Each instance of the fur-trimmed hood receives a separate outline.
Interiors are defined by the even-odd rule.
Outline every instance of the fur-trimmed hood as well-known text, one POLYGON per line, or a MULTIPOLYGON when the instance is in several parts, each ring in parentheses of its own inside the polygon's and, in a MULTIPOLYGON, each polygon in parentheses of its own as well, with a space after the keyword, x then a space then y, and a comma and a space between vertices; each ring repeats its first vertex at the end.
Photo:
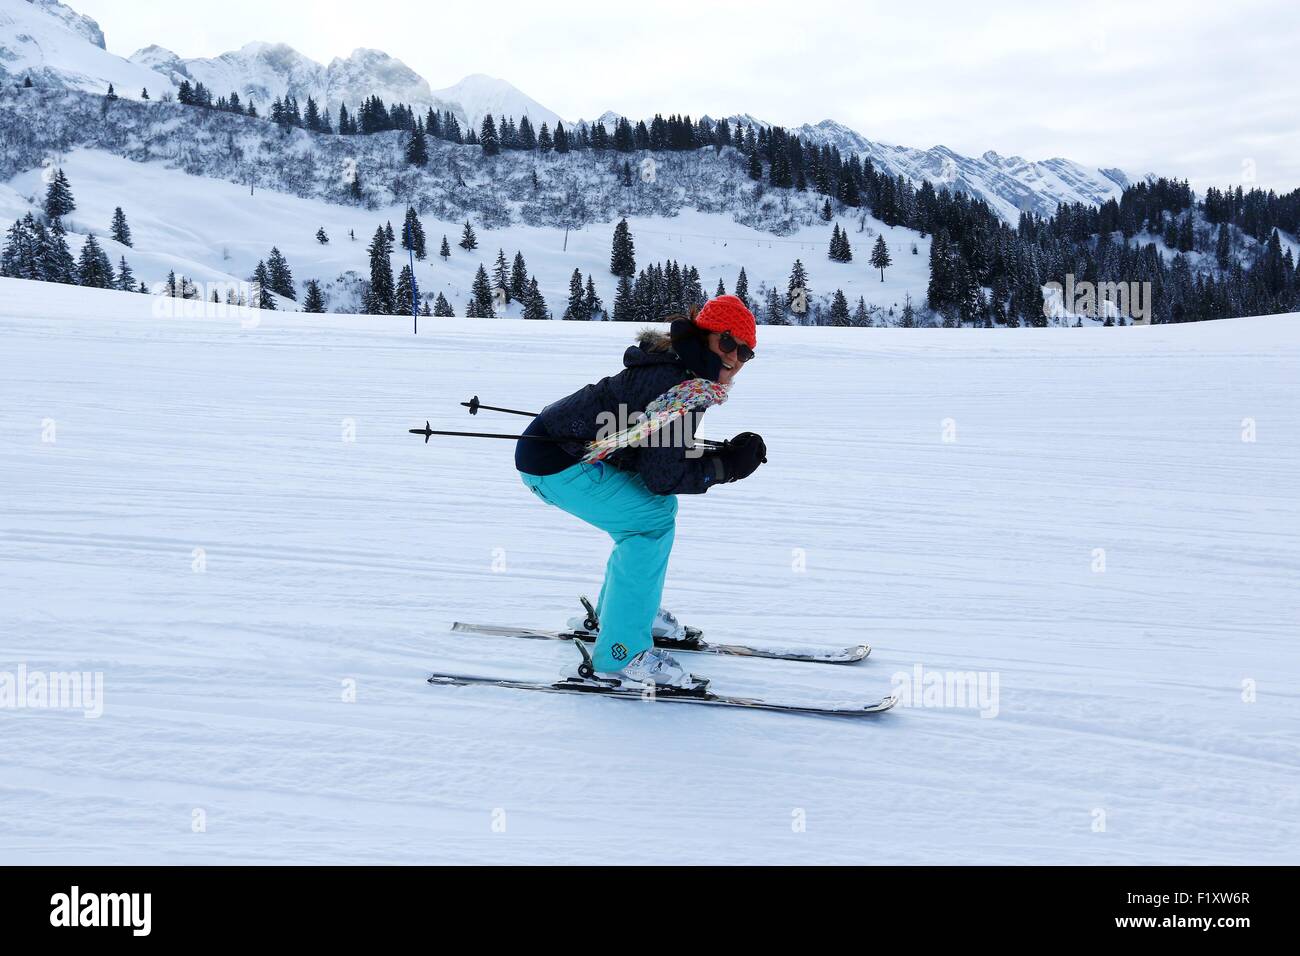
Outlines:
POLYGON ((672 350, 672 341, 670 335, 664 330, 650 326, 645 326, 638 332, 637 346, 644 351, 664 352, 672 350))

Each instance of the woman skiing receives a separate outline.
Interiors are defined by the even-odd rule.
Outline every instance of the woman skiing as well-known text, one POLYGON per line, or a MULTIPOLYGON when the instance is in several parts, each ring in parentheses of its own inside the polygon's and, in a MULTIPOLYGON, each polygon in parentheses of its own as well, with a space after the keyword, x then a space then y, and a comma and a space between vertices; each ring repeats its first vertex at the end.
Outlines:
POLYGON ((724 294, 670 323, 668 334, 649 329, 623 355, 624 369, 551 404, 536 417, 516 446, 516 466, 524 483, 539 498, 608 533, 614 541, 597 607, 599 632, 591 658, 596 672, 633 681, 686 689, 702 687, 670 654, 654 646, 652 634, 683 635, 674 618, 659 606, 674 536, 678 494, 701 494, 718 484, 748 478, 765 459, 766 447, 760 435, 746 431, 719 448, 700 450, 692 437, 705 408, 724 401, 732 381, 754 354, 756 330, 753 314, 738 297, 724 294), (610 435, 611 422, 620 424, 610 435))

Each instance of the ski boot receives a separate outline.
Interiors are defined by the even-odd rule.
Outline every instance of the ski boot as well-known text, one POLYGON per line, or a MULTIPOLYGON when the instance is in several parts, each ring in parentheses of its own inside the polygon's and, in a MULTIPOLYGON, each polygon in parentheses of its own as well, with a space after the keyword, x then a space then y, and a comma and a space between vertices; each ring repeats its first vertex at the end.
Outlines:
POLYGON ((582 657, 582 661, 561 671, 566 683, 577 682, 609 687, 629 684, 642 686, 653 685, 655 690, 679 694, 705 694, 709 682, 707 678, 700 678, 690 674, 666 651, 653 647, 638 654, 623 668, 614 672, 596 672, 590 653, 581 638, 574 637, 574 643, 582 657))
MULTIPOLYGON (((701 631, 683 626, 670 611, 660 607, 651 626, 651 634, 657 647, 673 649, 690 650, 698 645, 701 631)), ((580 598, 586 612, 584 616, 572 616, 567 623, 568 629, 575 634, 594 635, 599 632, 599 618, 595 608, 585 595, 580 598)))

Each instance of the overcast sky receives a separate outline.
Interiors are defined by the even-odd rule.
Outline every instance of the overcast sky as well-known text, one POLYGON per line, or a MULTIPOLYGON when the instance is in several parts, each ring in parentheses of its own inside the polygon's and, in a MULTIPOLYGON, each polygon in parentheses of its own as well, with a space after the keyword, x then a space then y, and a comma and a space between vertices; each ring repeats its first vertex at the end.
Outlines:
POLYGON ((832 117, 876 140, 920 147, 942 144, 968 155, 990 150, 1037 160, 1061 155, 1089 165, 1186 177, 1195 188, 1247 182, 1285 192, 1300 186, 1300 17, 1295 0, 1091 2, 998 0, 982 4, 944 0, 785 0, 655 0, 651 2, 497 0, 452 4, 397 0, 352 0, 346 3, 276 0, 67 0, 72 7, 99 20, 111 51, 125 56, 154 42, 185 57, 214 56, 253 40, 284 42, 322 63, 362 46, 382 49, 416 69, 436 90, 475 72, 504 78, 566 119, 589 118, 611 109, 637 119, 657 112, 721 115, 742 112, 788 127, 832 117))

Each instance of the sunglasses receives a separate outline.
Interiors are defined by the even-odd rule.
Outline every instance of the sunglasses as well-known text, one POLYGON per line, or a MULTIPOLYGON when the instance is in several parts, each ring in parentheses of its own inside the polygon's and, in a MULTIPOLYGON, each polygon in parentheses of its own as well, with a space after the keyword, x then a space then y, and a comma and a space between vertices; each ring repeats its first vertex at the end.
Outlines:
POLYGON ((725 353, 737 352, 740 362, 745 363, 754 358, 755 354, 754 350, 744 343, 738 342, 730 332, 722 332, 719 339, 719 347, 725 353))

